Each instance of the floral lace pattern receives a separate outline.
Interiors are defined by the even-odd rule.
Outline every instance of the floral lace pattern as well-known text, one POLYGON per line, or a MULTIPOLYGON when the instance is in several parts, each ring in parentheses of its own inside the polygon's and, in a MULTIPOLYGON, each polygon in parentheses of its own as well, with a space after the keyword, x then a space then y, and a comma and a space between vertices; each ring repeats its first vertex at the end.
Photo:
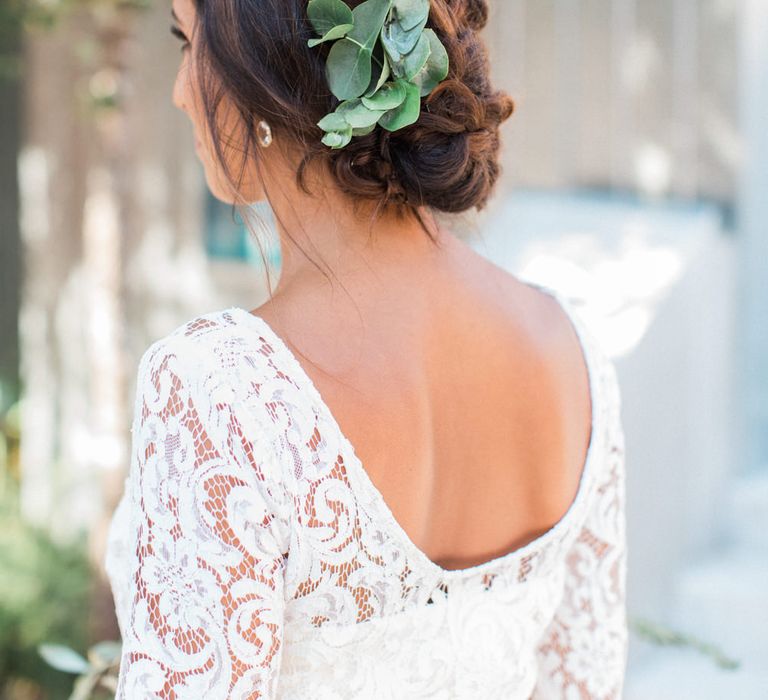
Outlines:
POLYGON ((162 699, 197 700, 276 698, 287 700, 382 698, 620 699, 628 644, 625 608, 626 550, 624 503, 624 449, 619 388, 613 364, 605 357, 569 302, 552 290, 532 284, 555 297, 569 316, 579 336, 589 372, 592 401, 592 434, 577 496, 558 524, 525 546, 474 567, 447 571, 427 558, 400 527, 300 363, 263 319, 237 307, 198 316, 151 345, 139 362, 130 469, 124 493, 110 525, 106 563, 124 644, 116 700, 162 699))

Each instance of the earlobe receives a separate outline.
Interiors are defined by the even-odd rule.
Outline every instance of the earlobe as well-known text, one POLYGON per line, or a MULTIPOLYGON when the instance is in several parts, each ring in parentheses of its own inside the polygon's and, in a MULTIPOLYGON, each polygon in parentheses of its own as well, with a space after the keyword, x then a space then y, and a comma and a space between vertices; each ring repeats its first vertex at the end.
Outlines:
POLYGON ((179 70, 175 79, 172 91, 172 100, 174 105, 180 110, 185 111, 185 107, 184 102, 182 98, 182 91, 180 83, 181 79, 181 70, 179 70))

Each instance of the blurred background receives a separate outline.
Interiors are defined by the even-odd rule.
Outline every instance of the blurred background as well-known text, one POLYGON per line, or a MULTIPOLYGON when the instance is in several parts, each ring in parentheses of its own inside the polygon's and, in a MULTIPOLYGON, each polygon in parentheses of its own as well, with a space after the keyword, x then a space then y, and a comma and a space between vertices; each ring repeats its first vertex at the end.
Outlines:
MULTIPOLYGON (((570 296, 616 364, 622 389, 628 480, 630 658, 625 693, 627 700, 768 699, 768 2, 764 0, 491 0, 491 19, 485 31, 495 82, 514 97, 518 109, 504 127, 504 173, 493 202, 483 212, 450 219, 447 224, 484 254, 522 278, 554 286, 570 296)), ((39 653, 40 643, 62 644, 82 654, 97 641, 120 638, 102 565, 107 524, 122 492, 130 446, 130 417, 138 360, 148 345, 195 315, 234 305, 253 309, 267 294, 264 263, 242 220, 208 194, 187 118, 171 105, 171 88, 179 60, 179 45, 169 32, 170 2, 154 0, 0 0, 0 694, 0 700, 68 698, 83 660, 60 652, 57 671, 39 653)), ((280 250, 267 225, 262 242, 269 269, 279 272, 280 250)), ((257 205, 257 213, 270 223, 270 211, 257 205)))

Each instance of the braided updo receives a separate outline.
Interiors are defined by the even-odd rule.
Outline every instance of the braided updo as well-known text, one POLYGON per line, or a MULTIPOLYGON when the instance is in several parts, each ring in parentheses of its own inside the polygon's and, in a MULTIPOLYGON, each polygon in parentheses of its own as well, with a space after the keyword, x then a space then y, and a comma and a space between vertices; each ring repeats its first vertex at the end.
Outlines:
MULTIPOLYGON (((416 123, 391 133, 378 125, 370 134, 354 137, 343 149, 330 149, 320 142, 323 133, 316 123, 339 104, 329 89, 324 68, 329 45, 308 48, 306 40, 314 35, 306 17, 307 0, 195 0, 202 29, 202 57, 233 99, 244 122, 248 139, 255 146, 253 125, 258 118, 267 119, 278 139, 282 136, 302 145, 303 156, 297 170, 297 182, 306 192, 305 169, 314 159, 324 159, 342 191, 352 197, 377 200, 398 210, 424 206, 451 214, 485 206, 499 175, 499 127, 515 110, 511 96, 491 87, 487 49, 478 33, 488 22, 487 0, 431 0, 428 23, 445 47, 449 58, 449 74, 422 102, 422 111, 416 123)), ((217 95, 204 95, 209 126, 213 129, 217 95)), ((352 9, 363 0, 345 0, 352 9)))

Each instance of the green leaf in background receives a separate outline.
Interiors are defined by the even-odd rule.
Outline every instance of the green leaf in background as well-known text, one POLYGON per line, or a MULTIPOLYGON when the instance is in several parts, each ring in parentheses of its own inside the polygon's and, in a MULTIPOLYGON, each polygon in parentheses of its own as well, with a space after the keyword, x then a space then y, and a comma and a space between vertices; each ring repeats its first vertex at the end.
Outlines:
POLYGON ((364 105, 370 109, 389 110, 399 106, 405 100, 406 94, 406 90, 404 81, 400 80, 395 82, 386 82, 376 93, 370 97, 365 96, 361 98, 364 105))
POLYGON ((90 647, 87 652, 88 661, 97 669, 106 668, 119 661, 121 657, 122 645, 120 641, 105 640, 97 643, 90 647))
POLYGON ((320 38, 310 39, 307 41, 309 47, 312 47, 330 40, 338 39, 344 36, 349 30, 353 28, 353 24, 342 24, 334 27, 320 38))
POLYGON ((425 29, 424 33, 428 38, 430 45, 430 53, 426 63, 419 73, 414 76, 413 82, 420 86, 420 96, 426 96, 447 76, 449 68, 449 59, 445 48, 432 29, 425 29))
POLYGON ((389 131, 394 131, 417 121, 421 110, 420 92, 418 86, 413 83, 402 81, 398 81, 405 86, 406 94, 405 99, 401 105, 383 115, 379 121, 380 125, 389 131))
POLYGON ((711 658, 718 667, 728 670, 737 670, 742 662, 727 655, 716 645, 693 636, 671 628, 661 623, 629 615, 628 622, 629 628, 641 637, 654 644, 661 646, 689 647, 711 658))
POLYGON ((353 12, 343 0, 310 0, 307 6, 307 15, 316 33, 321 36, 325 36, 337 26, 342 25, 353 24, 353 12))
POLYGON ((66 672, 77 674, 72 691, 67 700, 93 700, 104 696, 96 691, 101 688, 105 688, 115 694, 117 690, 122 649, 122 641, 105 640, 92 645, 87 652, 88 662, 75 652, 63 645, 46 643, 37 645, 39 654, 53 667, 66 672))
POLYGON ((58 644, 42 643, 38 645, 39 653, 49 665, 57 669, 68 673, 77 674, 87 673, 90 669, 90 665, 86 659, 76 652, 68 647, 58 644))

